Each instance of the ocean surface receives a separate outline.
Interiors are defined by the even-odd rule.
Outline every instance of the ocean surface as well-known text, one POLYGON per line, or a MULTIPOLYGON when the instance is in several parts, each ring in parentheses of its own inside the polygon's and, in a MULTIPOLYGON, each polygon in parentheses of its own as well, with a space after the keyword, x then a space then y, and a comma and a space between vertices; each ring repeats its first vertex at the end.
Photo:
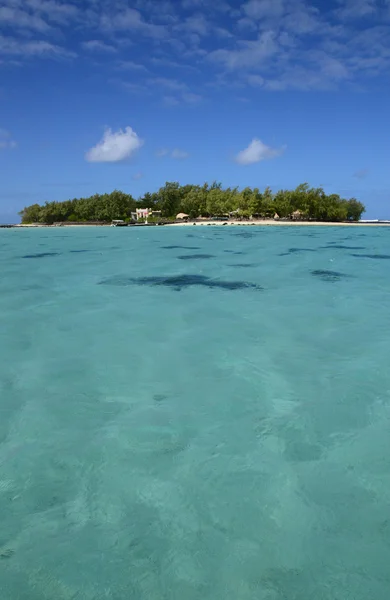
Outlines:
POLYGON ((0 230, 0 598, 6 600, 390 600, 390 227, 196 227, 0 230))

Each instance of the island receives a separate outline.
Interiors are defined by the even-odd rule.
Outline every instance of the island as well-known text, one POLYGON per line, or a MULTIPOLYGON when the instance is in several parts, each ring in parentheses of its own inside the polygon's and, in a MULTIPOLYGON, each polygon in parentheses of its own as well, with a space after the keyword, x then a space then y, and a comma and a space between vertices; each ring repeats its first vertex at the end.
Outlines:
POLYGON ((219 183, 196 185, 181 185, 177 182, 168 182, 157 191, 152 193, 148 192, 136 200, 130 195, 118 190, 85 198, 75 198, 60 202, 55 201, 27 206, 20 211, 21 224, 32 224, 105 224, 120 220, 126 223, 144 222, 161 224, 198 219, 229 220, 243 222, 250 220, 270 220, 284 222, 325 222, 333 223, 358 222, 365 210, 365 206, 355 198, 345 199, 336 194, 328 194, 320 187, 314 188, 305 183, 292 190, 280 190, 274 193, 269 186, 262 191, 258 188, 225 188, 219 183))

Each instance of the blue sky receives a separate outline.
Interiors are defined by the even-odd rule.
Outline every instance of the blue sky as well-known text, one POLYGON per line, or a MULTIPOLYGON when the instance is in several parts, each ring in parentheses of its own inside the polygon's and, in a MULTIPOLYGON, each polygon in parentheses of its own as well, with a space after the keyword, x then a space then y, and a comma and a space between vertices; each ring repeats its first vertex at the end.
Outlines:
POLYGON ((218 180, 225 185, 281 188, 294 187, 303 181, 366 202, 368 218, 390 218, 390 116, 390 0, 343 0, 308 2, 301 0, 110 0, 2 0, 0 7, 0 222, 14 221, 19 208, 32 203, 71 198, 120 189, 138 196, 173 180, 184 184, 218 180))

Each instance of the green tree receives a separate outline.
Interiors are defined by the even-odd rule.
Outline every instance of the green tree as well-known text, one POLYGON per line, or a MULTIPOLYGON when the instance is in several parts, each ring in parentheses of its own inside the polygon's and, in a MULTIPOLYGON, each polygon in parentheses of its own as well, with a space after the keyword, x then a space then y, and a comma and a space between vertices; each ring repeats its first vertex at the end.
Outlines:
POLYGON ((40 222, 41 205, 37 204, 34 204, 24 208, 18 213, 21 218, 21 222, 27 224, 32 223, 36 223, 40 222))
POLYGON ((172 216, 177 214, 179 210, 180 206, 181 198, 181 193, 179 183, 175 182, 166 182, 165 186, 159 189, 158 194, 160 198, 160 205, 163 217, 167 217, 172 216))
POLYGON ((347 219, 351 221, 359 221, 362 215, 365 211, 365 205, 360 202, 354 198, 352 198, 346 201, 347 215, 347 219))
POLYGON ((206 208, 208 214, 212 216, 221 216, 226 214, 226 192, 218 187, 212 187, 209 191, 207 195, 207 199, 206 208))
POLYGON ((249 211, 251 215, 255 215, 258 216, 262 215, 263 211, 263 196, 261 192, 260 192, 258 188, 254 188, 251 195, 249 202, 249 211))
POLYGON ((298 210, 309 219, 321 221, 358 221, 365 210, 364 205, 355 198, 347 200, 342 198, 337 194, 326 194, 322 188, 312 188, 306 183, 301 184, 293 190, 281 190, 275 194, 268 186, 262 194, 258 188, 245 187, 241 192, 238 188, 223 188, 221 183, 214 181, 210 186, 206 183, 201 186, 197 185, 180 186, 178 182, 168 182, 156 192, 146 193, 137 201, 129 194, 116 190, 108 194, 98 194, 85 198, 75 198, 61 202, 46 202, 42 205, 34 204, 20 211, 22 223, 53 223, 59 221, 110 221, 114 219, 123 219, 130 220, 131 214, 137 207, 161 210, 164 218, 173 218, 180 210, 194 217, 201 215, 223 216, 234 211, 243 216, 258 215, 271 218, 276 211, 281 217, 288 217, 298 210))
POLYGON ((207 212, 207 190, 204 189, 204 187, 196 186, 192 186, 192 189, 187 192, 184 196, 181 201, 180 210, 185 213, 189 215, 191 218, 195 218, 204 214, 207 212))
POLYGON ((267 217, 271 217, 275 214, 275 210, 274 195, 272 192, 271 188, 267 186, 263 193, 262 204, 262 216, 267 217))

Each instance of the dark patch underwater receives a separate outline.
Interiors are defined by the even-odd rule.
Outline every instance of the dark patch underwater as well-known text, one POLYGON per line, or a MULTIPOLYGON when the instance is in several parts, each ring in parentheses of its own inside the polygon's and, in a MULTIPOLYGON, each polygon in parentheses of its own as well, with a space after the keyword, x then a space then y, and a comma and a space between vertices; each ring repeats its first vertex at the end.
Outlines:
POLYGON ((328 244, 327 246, 323 246, 320 248, 325 249, 336 249, 355 250, 364 250, 365 248, 366 247, 354 246, 349 246, 345 245, 335 244, 331 243, 333 244, 328 244))
POLYGON ((344 278, 348 278, 350 276, 340 272, 328 270, 314 270, 310 272, 313 276, 321 279, 324 281, 331 282, 335 282, 340 280, 344 278))
POLYGON ((199 247, 192 246, 176 245, 170 245, 168 246, 161 246, 162 249, 168 249, 166 250, 173 249, 183 249, 194 250, 198 250, 201 248, 199 247))
POLYGON ((237 267, 246 268, 253 267, 257 266, 256 263, 237 263, 235 264, 230 264, 227 266, 233 267, 237 267))
POLYGON ((22 258, 28 259, 39 258, 49 257, 53 256, 57 256, 61 253, 55 252, 47 252, 43 253, 39 253, 27 255, 22 256, 22 258))
POLYGON ((192 260, 209 259, 214 257, 213 255, 207 254, 195 254, 191 255, 181 255, 177 257, 178 259, 183 260, 192 260))
POLYGON ((316 249, 302 248, 289 248, 287 252, 282 253, 278 256, 284 256, 297 253, 308 252, 314 252, 318 251, 316 249))
POLYGON ((354 253, 350 256, 361 258, 365 258, 381 260, 390 260, 390 255, 386 254, 354 254, 354 253))
POLYGON ((126 287, 133 285, 160 287, 167 287, 179 291, 185 288, 198 286, 199 287, 205 287, 211 289, 216 288, 226 290, 232 290, 253 289, 259 291, 263 289, 261 286, 253 283, 241 281, 226 281, 215 279, 200 275, 189 275, 186 274, 182 275, 163 277, 146 277, 134 278, 123 276, 116 276, 110 277, 99 282, 99 285, 108 285, 120 287, 126 287))

